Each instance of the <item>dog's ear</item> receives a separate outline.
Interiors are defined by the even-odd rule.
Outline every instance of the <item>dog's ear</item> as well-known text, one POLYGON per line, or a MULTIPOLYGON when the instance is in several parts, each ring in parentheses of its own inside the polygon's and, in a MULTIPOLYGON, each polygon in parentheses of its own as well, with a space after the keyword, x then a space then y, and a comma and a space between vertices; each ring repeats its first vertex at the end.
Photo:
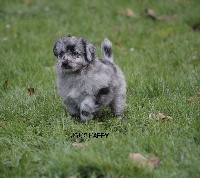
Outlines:
POLYGON ((56 47, 57 45, 57 43, 54 44, 53 52, 56 57, 58 56, 58 52, 56 47))
POLYGON ((90 62, 95 59, 95 48, 92 44, 88 43, 87 45, 86 43, 86 50, 87 60, 90 62))
POLYGON ((56 57, 58 57, 58 56, 62 49, 64 45, 64 44, 67 40, 67 38, 62 38, 58 40, 57 40, 54 45, 53 52, 56 57))
POLYGON ((86 59, 89 63, 90 62, 95 59, 95 49, 94 45, 91 44, 86 41, 85 39, 81 38, 81 41, 84 48, 85 54, 85 61, 86 59))

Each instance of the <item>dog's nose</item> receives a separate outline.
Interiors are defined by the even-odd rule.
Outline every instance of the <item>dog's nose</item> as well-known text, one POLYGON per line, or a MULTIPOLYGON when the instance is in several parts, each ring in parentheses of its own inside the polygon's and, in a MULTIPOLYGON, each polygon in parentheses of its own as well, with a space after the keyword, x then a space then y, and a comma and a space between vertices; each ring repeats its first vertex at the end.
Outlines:
POLYGON ((71 69, 72 68, 69 64, 69 62, 70 61, 66 60, 62 62, 62 67, 66 69, 71 69))
POLYGON ((67 67, 69 63, 68 62, 67 60, 66 60, 62 62, 62 66, 65 67, 67 67))

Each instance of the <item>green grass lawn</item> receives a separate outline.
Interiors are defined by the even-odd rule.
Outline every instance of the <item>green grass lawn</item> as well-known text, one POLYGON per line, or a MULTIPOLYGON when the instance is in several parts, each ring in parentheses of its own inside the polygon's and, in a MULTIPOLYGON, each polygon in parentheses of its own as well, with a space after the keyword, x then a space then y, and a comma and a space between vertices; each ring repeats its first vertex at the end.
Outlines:
POLYGON ((0 178, 15 177, 61 177, 65 178, 86 177, 114 177, 125 178, 129 177, 184 178, 197 178, 200 174, 200 93, 200 43, 200 32, 192 29, 193 25, 200 22, 200 5, 199 0, 129 0, 125 1, 119 0, 102 1, 98 0, 59 0, 48 1, 44 0, 0 0, 0 7, 0 178), (56 40, 69 34, 85 38, 96 46, 97 54, 101 59, 100 45, 105 37, 112 41, 115 61, 125 74, 127 82, 127 109, 124 115, 130 119, 125 122, 113 117, 109 110, 105 110, 103 120, 95 119, 87 123, 78 122, 72 119, 67 112, 61 99, 57 93, 55 72, 53 67, 56 61, 52 52, 53 46, 56 40), (139 153, 148 159, 155 157, 162 162, 157 169, 150 169, 146 167, 142 167, 135 161, 129 157, 130 153, 139 153), (70 138, 75 133, 109 133, 108 137, 98 138, 70 138), (167 15, 174 18, 159 20, 153 20, 144 13, 147 8, 155 10, 157 16, 167 15), (160 112, 173 119, 157 119, 160 112), (80 142, 82 147, 75 147, 74 142, 80 142))

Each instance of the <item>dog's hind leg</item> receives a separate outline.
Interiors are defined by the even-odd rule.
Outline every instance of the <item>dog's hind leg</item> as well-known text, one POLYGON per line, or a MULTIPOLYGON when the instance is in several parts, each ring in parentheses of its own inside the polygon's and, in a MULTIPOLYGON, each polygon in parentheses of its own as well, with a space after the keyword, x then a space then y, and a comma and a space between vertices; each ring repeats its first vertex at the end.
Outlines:
POLYGON ((76 104, 76 103, 71 101, 71 102, 67 100, 65 100, 64 103, 67 108, 67 109, 69 112, 71 116, 75 117, 79 117, 80 115, 80 110, 76 104))
POLYGON ((126 93, 124 89, 123 90, 119 90, 116 94, 114 99, 111 103, 110 106, 112 111, 118 116, 122 116, 126 107, 126 93))

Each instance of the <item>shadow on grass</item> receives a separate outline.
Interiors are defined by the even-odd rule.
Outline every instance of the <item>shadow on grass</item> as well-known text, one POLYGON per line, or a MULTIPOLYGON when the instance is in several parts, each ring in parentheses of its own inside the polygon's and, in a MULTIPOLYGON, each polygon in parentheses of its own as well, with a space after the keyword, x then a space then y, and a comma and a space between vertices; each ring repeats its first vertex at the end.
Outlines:
MULTIPOLYGON (((109 109, 105 109, 100 112, 101 113, 96 114, 92 120, 94 121, 101 122, 105 122, 109 119, 116 119, 116 117, 114 113, 112 113, 109 109)), ((88 121, 83 121, 79 118, 81 117, 75 116, 70 116, 70 115, 66 109, 67 108, 63 108, 63 109, 65 113, 66 119, 67 117, 74 121, 78 123, 85 123, 88 121)))
POLYGON ((83 178, 87 178, 92 176, 93 177, 95 176, 97 178, 103 178, 105 177, 101 170, 95 167, 96 166, 87 165, 85 166, 79 166, 78 169, 79 174, 80 172, 80 177, 83 178))

